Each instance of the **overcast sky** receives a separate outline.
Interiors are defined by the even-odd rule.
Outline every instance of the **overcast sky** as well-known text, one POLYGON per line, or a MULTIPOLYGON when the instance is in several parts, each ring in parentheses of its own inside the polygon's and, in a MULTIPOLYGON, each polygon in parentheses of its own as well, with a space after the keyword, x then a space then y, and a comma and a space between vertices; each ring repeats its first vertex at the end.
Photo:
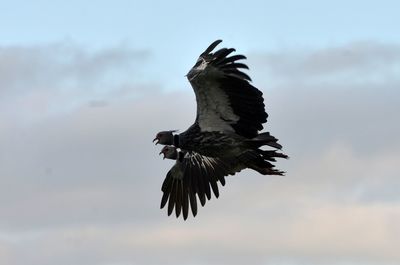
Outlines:
POLYGON ((185 1, 165 1, 157 3, 129 1, 9 1, 1 3, 0 16, 0 177, 0 265, 30 265, 245 264, 290 265, 391 265, 400 263, 400 122, 400 36, 398 32, 400 5, 395 1, 280 1, 204 1, 189 3, 185 1), (150 142, 158 131, 168 129, 185 130, 194 120, 196 107, 193 91, 184 77, 199 55, 211 42, 219 38, 223 39, 222 47, 234 47, 248 58, 247 62, 254 85, 263 91, 269 118, 265 128, 278 138, 291 160, 278 162, 278 168, 287 172, 285 177, 265 176, 247 170, 227 179, 227 185, 220 189, 220 198, 209 201, 196 217, 184 221, 171 216, 159 208, 162 181, 173 163, 158 156, 160 147, 150 142))

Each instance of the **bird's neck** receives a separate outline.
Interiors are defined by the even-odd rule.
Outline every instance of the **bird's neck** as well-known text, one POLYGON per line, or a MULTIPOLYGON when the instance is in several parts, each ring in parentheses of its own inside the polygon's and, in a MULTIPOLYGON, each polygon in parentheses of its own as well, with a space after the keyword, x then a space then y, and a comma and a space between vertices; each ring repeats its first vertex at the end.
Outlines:
POLYGON ((179 153, 178 151, 177 160, 180 162, 182 162, 185 155, 181 150, 179 153))
POLYGON ((178 148, 180 147, 179 138, 179 134, 175 134, 174 136, 173 134, 173 145, 178 148))

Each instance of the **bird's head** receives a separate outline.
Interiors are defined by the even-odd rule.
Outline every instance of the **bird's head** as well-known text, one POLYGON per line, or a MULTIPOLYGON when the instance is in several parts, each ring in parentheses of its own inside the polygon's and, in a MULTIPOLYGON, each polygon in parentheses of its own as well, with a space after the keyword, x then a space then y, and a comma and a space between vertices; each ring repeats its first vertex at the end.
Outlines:
POLYGON ((172 134, 178 130, 170 130, 168 131, 163 131, 159 132, 153 140, 154 143, 156 140, 156 146, 157 144, 168 145, 172 145, 173 143, 173 137, 175 136, 172 134))
POLYGON ((172 146, 165 145, 167 146, 164 146, 159 154, 161 155, 162 154, 164 155, 163 159, 167 158, 168 159, 176 160, 178 157, 178 152, 176 147, 172 146))

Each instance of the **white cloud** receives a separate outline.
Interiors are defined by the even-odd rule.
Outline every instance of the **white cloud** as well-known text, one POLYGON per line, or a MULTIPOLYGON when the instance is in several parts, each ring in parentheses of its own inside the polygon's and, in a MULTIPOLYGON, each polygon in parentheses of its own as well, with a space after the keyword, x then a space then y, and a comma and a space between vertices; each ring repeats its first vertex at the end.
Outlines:
MULTIPOLYGON (((158 155, 159 147, 154 147, 151 141, 157 131, 168 129, 186 129, 196 117, 193 92, 165 94, 155 85, 130 82, 112 87, 107 96, 97 97, 96 87, 103 74, 120 71, 121 76, 128 73, 120 69, 130 64, 123 51, 100 52, 95 56, 87 55, 73 63, 50 59, 60 73, 47 79, 47 68, 35 67, 33 76, 40 76, 33 87, 20 86, 12 80, 3 81, 18 90, 2 92, 22 103, 27 94, 36 95, 36 89, 49 82, 61 91, 68 80, 75 80, 77 89, 86 82, 95 91, 87 96, 76 91, 84 104, 79 104, 67 111, 37 118, 31 123, 21 123, 18 112, 2 113, 10 120, 0 123, 0 227, 0 262, 9 265, 46 264, 124 265, 129 264, 320 264, 398 264, 400 260, 396 247, 400 237, 400 198, 396 189, 399 185, 398 172, 400 127, 396 118, 400 104, 397 89, 398 79, 389 74, 398 61, 389 56, 387 68, 383 62, 377 70, 381 80, 379 84, 366 82, 367 86, 352 83, 347 84, 339 77, 332 83, 325 79, 325 85, 312 81, 324 59, 317 63, 284 55, 287 64, 310 68, 297 78, 279 81, 284 75, 276 77, 265 94, 270 115, 267 129, 279 138, 291 160, 278 162, 278 167, 288 172, 286 177, 264 177, 248 170, 228 179, 219 199, 213 199, 200 209, 198 216, 185 222, 166 216, 166 212, 158 209, 161 196, 160 185, 172 161, 162 161, 158 155), (135 97, 118 96, 130 93, 145 90, 135 97), (76 77, 84 72, 92 77, 76 77), (81 69, 73 74, 71 68, 81 69)), ((337 62, 339 66, 325 69, 323 76, 335 75, 342 67, 357 77, 362 73, 369 73, 361 59, 337 62)), ((314 52, 327 59, 334 58, 338 50, 314 52)), ((73 95, 65 101, 50 92, 48 101, 67 102, 73 95)), ((365 53, 354 48, 359 57, 366 56, 377 49, 365 53)), ((23 72, 26 63, 15 67, 14 72, 23 72)), ((36 66, 47 64, 49 59, 42 61, 38 56, 36 66)), ((34 79, 28 75, 27 79, 18 81, 27 84, 34 79)), ((50 58, 67 57, 61 49, 58 55, 50 58)), ((257 86, 269 82, 263 79, 257 86)))
POLYGON ((251 57, 257 65, 259 71, 265 66, 268 70, 272 81, 276 82, 292 84, 296 82, 317 83, 320 85, 324 83, 328 85, 336 85, 343 80, 349 84, 362 84, 379 82, 383 82, 388 79, 395 79, 399 81, 397 74, 400 66, 400 46, 396 44, 387 44, 371 41, 349 43, 339 47, 329 47, 320 50, 286 51, 264 54, 253 54, 251 57))
POLYGON ((301 211, 287 210, 286 214, 274 214, 273 217, 265 218, 265 213, 245 215, 241 214, 227 215, 222 213, 210 215, 205 213, 200 219, 183 222, 164 218, 163 222, 99 225, 80 225, 42 230, 35 234, 26 233, 21 239, 26 243, 16 245, 13 250, 26 255, 13 257, 17 264, 82 264, 141 264, 145 262, 149 264, 199 264, 207 262, 213 264, 239 264, 247 260, 255 264, 343 264, 347 261, 352 261, 352 264, 394 264, 399 261, 400 257, 396 248, 400 231, 397 224, 400 220, 399 205, 387 206, 364 206, 351 204, 346 206, 340 205, 322 205, 318 207, 303 207, 301 211))
POLYGON ((0 103, 1 117, 7 120, 17 119, 18 122, 29 122, 56 113, 70 110, 88 102, 102 100, 112 100, 116 97, 131 97, 140 94, 143 79, 140 78, 142 74, 140 66, 149 58, 149 51, 134 51, 123 45, 100 51, 89 51, 84 48, 72 43, 58 43, 56 44, 28 47, 11 46, 7 47, 0 47, 0 103))

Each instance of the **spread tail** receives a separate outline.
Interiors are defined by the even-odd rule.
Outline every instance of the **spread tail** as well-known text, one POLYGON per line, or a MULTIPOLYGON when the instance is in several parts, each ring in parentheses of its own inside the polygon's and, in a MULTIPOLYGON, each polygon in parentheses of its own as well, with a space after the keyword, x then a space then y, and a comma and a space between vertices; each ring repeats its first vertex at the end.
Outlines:
POLYGON ((275 157, 285 158, 289 158, 285 154, 274 151, 266 151, 258 149, 254 151, 249 151, 242 154, 238 157, 240 161, 248 167, 258 172, 263 175, 284 175, 285 172, 275 169, 275 165, 271 163, 276 161, 275 157))

